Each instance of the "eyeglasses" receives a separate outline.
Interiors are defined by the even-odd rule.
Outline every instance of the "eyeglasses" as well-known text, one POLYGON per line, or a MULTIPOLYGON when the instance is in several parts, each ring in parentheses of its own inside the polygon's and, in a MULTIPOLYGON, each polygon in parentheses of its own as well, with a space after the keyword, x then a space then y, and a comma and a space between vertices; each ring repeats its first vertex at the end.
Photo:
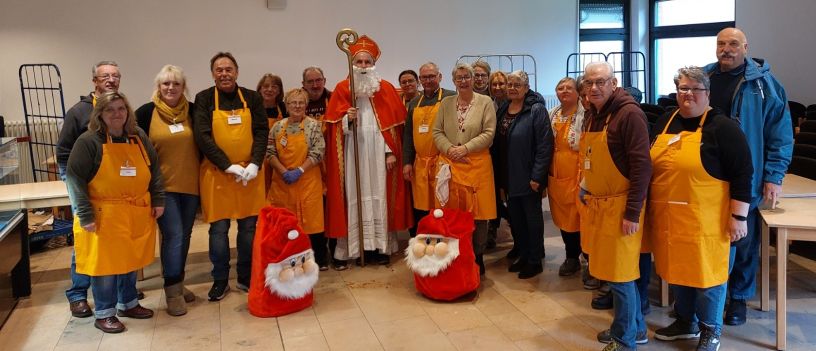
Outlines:
POLYGON ((603 87, 606 83, 612 79, 614 77, 610 77, 605 79, 589 80, 585 80, 584 79, 583 84, 588 87, 592 87, 594 85, 599 87, 603 87))
POLYGON ((468 75, 469 76, 456 76, 454 77, 454 81, 458 82, 467 81, 471 80, 473 77, 468 75))
POLYGON ((296 106, 303 106, 307 105, 306 101, 294 100, 296 101, 291 101, 287 102, 287 105, 296 106))
POLYGON ((517 83, 507 83, 506 86, 509 89, 517 89, 521 88, 525 86, 525 84, 517 83))
POLYGON ((96 76, 94 77, 102 81, 106 81, 111 80, 118 81, 121 79, 121 75, 117 75, 105 74, 107 75, 102 75, 96 76))
POLYGON ((691 93, 695 94, 703 92, 708 91, 708 89, 702 88, 696 88, 682 87, 678 87, 677 90, 678 93, 687 94, 691 93))
POLYGON ((325 80, 325 78, 316 78, 318 79, 314 79, 306 80, 304 83, 308 85, 317 84, 323 83, 325 80))
POLYGON ((430 81, 438 78, 438 75, 425 75, 423 76, 419 76, 420 80, 425 81, 430 81))
POLYGON ((483 79, 488 77, 488 74, 484 73, 477 73, 473 75, 477 78, 479 78, 483 79))

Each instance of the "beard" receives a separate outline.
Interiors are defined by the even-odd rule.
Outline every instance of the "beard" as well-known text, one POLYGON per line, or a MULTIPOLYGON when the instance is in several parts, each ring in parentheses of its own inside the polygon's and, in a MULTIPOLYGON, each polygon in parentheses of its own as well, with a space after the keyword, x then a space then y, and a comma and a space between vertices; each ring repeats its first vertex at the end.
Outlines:
POLYGON ((409 268, 415 273, 423 277, 435 277, 451 265, 455 259, 459 257, 459 239, 446 238, 444 243, 436 243, 437 239, 442 239, 443 237, 439 235, 420 234, 415 237, 410 239, 409 244, 405 251, 405 260, 409 268), (447 252, 440 256, 441 244, 446 244, 447 252), (427 244, 426 238, 430 238, 430 245, 427 244), (431 250, 432 246, 435 249, 431 250))
POLYGON ((318 267, 314 260, 313 252, 311 249, 289 257, 277 263, 269 263, 265 271, 265 285, 273 295, 277 295, 285 299, 299 299, 309 294, 318 280, 318 267))
POLYGON ((356 67, 353 67, 354 81, 354 93, 358 96, 372 97, 380 88, 381 77, 376 71, 376 67, 372 66, 367 68, 360 68, 356 67))

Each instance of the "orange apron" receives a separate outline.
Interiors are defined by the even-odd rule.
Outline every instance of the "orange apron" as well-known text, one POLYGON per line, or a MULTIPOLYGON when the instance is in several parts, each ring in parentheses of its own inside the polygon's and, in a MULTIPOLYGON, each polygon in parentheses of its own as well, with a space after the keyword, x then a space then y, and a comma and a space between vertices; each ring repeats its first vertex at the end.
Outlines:
POLYGON ((702 128, 709 111, 705 111, 696 132, 682 132, 678 134, 665 134, 677 112, 673 114, 663 131, 657 138, 650 151, 653 167, 653 174, 649 192, 646 222, 646 233, 651 239, 657 273, 669 283, 698 288, 707 288, 725 283, 728 278, 728 268, 730 239, 726 231, 730 212, 730 196, 729 183, 709 176, 702 163, 700 153, 702 128))
POLYGON ((548 178, 548 197, 553 221, 555 226, 566 232, 576 232, 580 230, 580 221, 576 203, 578 191, 578 152, 571 149, 568 140, 568 136, 571 125, 574 121, 574 117, 564 122, 554 122, 553 127, 555 134, 554 151, 548 178))
MULTIPOLYGON (((270 187, 273 170, 269 162, 265 159, 263 163, 264 183, 265 186, 264 191, 268 194, 270 187)), ((271 131, 275 123, 276 123, 284 118, 281 111, 280 107, 276 105, 277 115, 276 117, 267 117, 269 130, 271 131)))
MULTIPOLYGON (((259 174, 245 186, 240 182, 235 182, 235 176, 222 171, 205 157, 200 167, 201 205, 204 220, 209 223, 224 219, 241 219, 258 214, 261 207, 265 206, 264 187, 264 167, 260 167, 259 174)), ((216 144, 227 156, 232 164, 238 164, 245 168, 251 161, 251 152, 253 140, 252 129, 252 116, 239 87, 237 88, 239 97, 244 105, 242 109, 231 111, 223 111, 219 109, 219 100, 217 88, 214 96, 215 108, 212 114, 212 133, 216 144), (232 115, 241 117, 239 123, 230 122, 232 115)))
MULTIPOLYGON (((488 220, 496 218, 496 198, 492 162, 490 152, 487 149, 467 155, 468 163, 450 161, 444 154, 439 154, 437 169, 443 164, 450 164, 451 178, 449 182, 449 199, 444 208, 465 210, 473 214, 475 220, 488 220)), ((440 208, 439 200, 435 198, 435 207, 440 208)))
POLYGON ((271 131, 272 126, 277 122, 283 119, 284 118, 282 114, 282 112, 279 106, 276 106, 277 113, 276 117, 269 117, 267 118, 268 122, 268 127, 271 131))
POLYGON ((94 209, 95 232, 88 232, 80 225, 78 216, 74 216, 73 230, 75 241, 76 269, 78 273, 94 276, 103 276, 129 273, 146 266, 152 262, 155 256, 156 230, 156 222, 152 215, 151 197, 148 190, 151 178, 150 162, 139 137, 130 137, 128 143, 113 143, 109 135, 106 143, 102 145, 102 159, 97 173, 88 185, 89 198, 94 209))
MULTIPOLYGON (((322 177, 318 165, 314 165, 302 175, 295 184, 286 184, 283 179, 282 174, 273 174, 271 186, 267 198, 270 203, 274 206, 288 209, 294 213, 303 231, 308 234, 320 233, 324 231, 324 220, 322 190, 322 177)), ((275 137, 275 145, 278 159, 286 169, 294 169, 305 163, 308 152, 308 143, 303 126, 306 118, 299 123, 300 132, 293 135, 287 133, 289 118, 285 121, 279 133, 275 137)))
POLYGON ((638 231, 631 235, 625 235, 622 231, 622 221, 626 209, 627 197, 630 186, 629 180, 621 174, 615 165, 609 150, 607 140, 607 127, 611 114, 606 119, 603 130, 599 132, 583 132, 579 144, 579 176, 582 181, 582 185, 589 194, 583 196, 584 204, 577 202, 580 213, 580 225, 582 250, 590 255, 589 269, 592 275, 599 279, 614 282, 628 282, 639 278, 639 257, 641 250, 644 212, 641 210, 638 231))
POLYGON ((413 164, 414 172, 414 178, 412 182, 413 207, 420 210, 428 211, 434 208, 434 186, 436 171, 436 164, 439 152, 434 143, 432 131, 431 129, 435 120, 442 96, 442 90, 440 87, 435 104, 430 106, 420 106, 424 98, 424 94, 420 94, 419 100, 413 111, 412 119, 413 127, 413 140, 416 153, 415 159, 413 164))

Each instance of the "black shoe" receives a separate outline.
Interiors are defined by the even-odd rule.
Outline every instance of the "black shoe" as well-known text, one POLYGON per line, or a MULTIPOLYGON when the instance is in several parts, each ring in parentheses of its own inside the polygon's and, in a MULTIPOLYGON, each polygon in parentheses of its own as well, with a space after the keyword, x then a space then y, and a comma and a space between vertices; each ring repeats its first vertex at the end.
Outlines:
POLYGON ((538 264, 525 264, 519 273, 518 276, 519 279, 528 279, 534 277, 543 272, 543 267, 540 263, 538 264))
POLYGON ((602 293, 598 296, 592 299, 591 303, 591 307, 596 310, 608 310, 613 308, 613 295, 610 291, 606 293, 602 293))
POLYGON ((236 288, 241 291, 248 293, 250 288, 250 282, 248 281, 245 282, 239 281, 236 284, 236 288))
POLYGON ((737 299, 731 299, 726 309, 724 323, 728 325, 736 326, 741 325, 746 323, 746 318, 747 308, 745 300, 737 299))
MULTIPOLYGON (((607 330, 602 331, 597 334, 597 339, 599 342, 607 344, 612 343, 613 340, 610 329, 605 329, 607 330)), ((648 336, 647 331, 636 332, 636 341, 635 339, 636 344, 648 344, 648 336)))
POLYGON ((348 266, 347 261, 343 260, 334 259, 333 262, 333 266, 335 271, 344 271, 348 269, 348 266))
POLYGON ((559 276, 570 276, 576 273, 581 270, 580 262, 578 258, 567 258, 562 264, 559 268, 559 276))
POLYGON ((519 250, 515 247, 514 247, 506 254, 506 258, 510 260, 515 260, 519 258, 521 254, 520 250, 519 250))
POLYGON ((522 271, 522 270, 526 264, 527 263, 523 260, 519 259, 508 267, 508 272, 515 273, 522 271))
POLYGON ((386 254, 377 253, 374 259, 374 263, 378 264, 379 265, 386 265, 390 264, 390 256, 386 254))
POLYGON ((485 267, 483 257, 482 255, 477 255, 475 260, 477 264, 479 267, 480 276, 484 275, 485 273, 485 267))
POLYGON ((672 324, 667 327, 655 330, 655 338, 659 340, 668 341, 691 339, 700 337, 700 329, 696 323, 687 322, 677 318, 672 324))
POLYGON ((705 326, 701 328, 700 339, 697 346, 696 351, 715 351, 719 350, 720 346, 720 336, 715 332, 713 328, 709 328, 705 326))
POLYGON ((227 280, 215 280, 211 288, 208 293, 209 301, 219 301, 224 298, 230 289, 229 285, 227 280))

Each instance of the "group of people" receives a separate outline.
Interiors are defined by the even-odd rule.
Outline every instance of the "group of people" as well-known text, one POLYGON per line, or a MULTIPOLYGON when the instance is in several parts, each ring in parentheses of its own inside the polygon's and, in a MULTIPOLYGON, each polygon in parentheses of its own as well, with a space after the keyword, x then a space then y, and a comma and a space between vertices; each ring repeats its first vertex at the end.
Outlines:
POLYGON ((157 73, 152 100, 135 111, 118 89, 121 76, 116 62, 103 61, 93 67, 94 91, 68 111, 59 142, 57 160, 68 187, 75 216, 75 261, 71 266, 72 286, 66 293, 75 317, 96 316, 96 327, 108 333, 126 329, 116 316, 150 318, 154 312, 139 305, 134 272, 152 261, 156 222, 161 232, 161 259, 168 314, 181 316, 195 296, 184 288, 184 269, 193 224, 199 206, 208 228, 213 284, 208 295, 211 302, 221 300, 229 290, 229 244, 227 236, 231 220, 238 220, 237 289, 249 290, 250 282, 253 238, 259 209, 267 204, 289 209, 310 239, 319 269, 347 270, 348 260, 360 259, 386 265, 398 247, 396 231, 409 230, 414 237, 413 224, 437 207, 469 211, 474 219, 473 250, 482 275, 485 249, 494 246, 499 218, 508 219, 514 241, 508 270, 524 280, 542 273, 544 253, 542 200, 548 198, 554 224, 560 229, 567 253, 558 275, 569 276, 583 270, 585 287, 605 286, 616 313, 611 328, 597 335, 607 350, 630 349, 648 341, 643 316, 649 309, 646 294, 653 256, 657 273, 670 283, 675 297, 675 323, 654 333, 659 340, 700 338, 699 350, 718 349, 725 302, 726 324, 745 323, 746 301, 754 295, 758 248, 758 207, 762 200, 774 205, 791 156, 792 140, 785 95, 764 61, 747 57, 747 40, 740 30, 728 27, 717 36, 717 62, 703 68, 686 66, 675 75, 678 106, 650 127, 638 103, 619 86, 612 66, 602 61, 588 64, 582 78, 562 78, 554 88, 560 104, 548 110, 543 96, 531 89, 525 71, 493 72, 485 61, 456 65, 450 75, 456 91, 441 89, 442 73, 432 61, 398 75, 401 92, 379 76, 375 66, 381 51, 372 39, 364 35, 349 47, 354 71, 329 92, 322 69, 310 66, 303 71, 301 87, 284 92, 280 76, 265 74, 253 90, 238 86, 238 63, 230 53, 219 52, 209 61, 215 85, 198 93, 192 103, 186 99, 186 79, 181 69, 168 64, 157 73), (92 312, 86 298, 88 286, 92 286, 96 308, 92 312))

